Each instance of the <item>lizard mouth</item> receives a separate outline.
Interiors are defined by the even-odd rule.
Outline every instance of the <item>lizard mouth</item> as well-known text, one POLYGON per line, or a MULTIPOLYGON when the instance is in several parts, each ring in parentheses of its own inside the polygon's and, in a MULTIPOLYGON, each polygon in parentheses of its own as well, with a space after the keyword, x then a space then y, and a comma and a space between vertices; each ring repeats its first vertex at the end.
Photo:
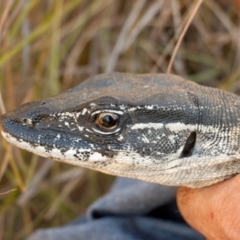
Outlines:
POLYGON ((47 154, 58 149, 62 154, 62 155, 70 149, 81 149, 82 152, 87 151, 89 147, 84 136, 77 131, 69 132, 64 131, 64 126, 62 131, 58 128, 53 126, 52 122, 51 124, 52 117, 46 113, 45 109, 35 109, 27 112, 23 111, 24 105, 18 109, 11 112, 5 114, 0 117, 0 127, 1 133, 6 140, 15 145, 19 147, 38 154, 44 156, 52 156, 47 154), (49 127, 44 125, 47 121, 49 123, 49 127))
POLYGON ((106 163, 112 159, 111 151, 104 152, 101 146, 84 135, 76 125, 74 114, 64 114, 64 121, 58 119, 58 113, 54 114, 49 114, 47 108, 37 107, 36 103, 28 104, 27 109, 25 105, 13 111, 0 116, 0 128, 2 136, 9 142, 21 148, 41 156, 68 163, 91 168, 93 164, 99 164, 102 162, 106 163))
MULTIPOLYGON (((89 144, 89 140, 87 140, 82 136, 71 135, 57 132, 53 130, 35 129, 31 126, 32 122, 23 118, 14 118, 10 119, 7 113, 7 116, 3 115, 0 119, 1 131, 2 136, 9 142, 21 148, 34 153, 43 157, 49 158, 71 164, 91 168, 92 165, 101 162, 106 162, 111 159, 111 156, 104 155, 99 151, 97 151, 98 146, 94 147, 95 151, 91 148, 89 144), (41 134, 38 132, 41 131, 41 134), (24 123, 25 125, 21 124, 24 123)), ((94 143, 90 143, 93 146, 94 143)))

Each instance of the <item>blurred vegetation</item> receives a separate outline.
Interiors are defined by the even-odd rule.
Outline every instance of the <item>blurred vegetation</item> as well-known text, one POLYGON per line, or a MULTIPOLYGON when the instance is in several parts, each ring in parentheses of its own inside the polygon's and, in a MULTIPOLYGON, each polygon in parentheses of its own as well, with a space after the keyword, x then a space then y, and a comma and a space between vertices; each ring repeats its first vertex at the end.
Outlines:
MULTIPOLYGON (((166 72, 171 55, 178 39, 197 2, 190 0, 127 0, 97 0, 93 1, 81 0, 1 0, 0 5, 0 85, 3 102, 0 97, 1 112, 13 109, 23 103, 54 95, 78 84, 85 79, 98 73, 116 71, 136 73, 157 73, 166 72)), ((88 205, 107 191, 114 177, 47 160, 11 146, 1 139, 0 146, 0 239, 22 239, 31 233, 35 228, 58 226, 67 222, 84 213, 88 205)), ((240 89, 240 0, 204 0, 183 39, 173 64, 172 73, 177 74, 202 84, 208 85, 239 93, 240 89)))

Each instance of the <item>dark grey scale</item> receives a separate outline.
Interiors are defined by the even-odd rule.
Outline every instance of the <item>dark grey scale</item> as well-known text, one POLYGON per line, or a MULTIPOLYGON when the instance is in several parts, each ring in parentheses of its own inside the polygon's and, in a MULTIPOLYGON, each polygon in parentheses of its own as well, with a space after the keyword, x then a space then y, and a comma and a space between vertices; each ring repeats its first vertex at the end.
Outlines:
MULTIPOLYGON (((90 153, 88 152, 84 152, 82 153, 84 157, 83 156, 83 161, 88 161, 89 157, 90 157, 90 153)), ((81 158, 80 159, 81 161, 81 158)))
POLYGON ((74 154, 74 157, 80 161, 84 162, 88 160, 89 156, 89 152, 88 154, 84 152, 79 153, 79 152, 76 154, 74 154))
POLYGON ((163 146, 164 151, 163 151, 165 154, 170 153, 174 153, 180 148, 182 144, 181 143, 182 140, 181 139, 180 141, 181 137, 179 134, 184 134, 180 132, 177 135, 169 129, 168 128, 164 126, 162 132, 161 130, 161 134, 162 134, 166 135, 161 140, 161 144, 165 146, 164 148, 163 146), (174 136, 176 137, 178 141, 175 141, 175 143, 171 143, 173 142, 169 140, 169 136, 174 136))
POLYGON ((239 105, 239 99, 236 98, 236 96, 230 93, 222 92, 224 91, 220 91, 217 89, 204 87, 199 89, 199 93, 198 94, 203 96, 198 100, 203 108, 199 111, 203 112, 202 117, 200 120, 201 124, 204 125, 218 126, 218 127, 222 128, 223 125, 230 126, 228 125, 237 126, 239 125, 238 117, 240 113, 239 105), (228 115, 231 115, 231 121, 227 118, 222 118, 224 112, 225 114, 226 112, 226 108, 228 111, 228 115), (238 104, 232 104, 234 101, 235 103, 237 99, 238 104))
POLYGON ((182 109, 175 110, 170 107, 172 106, 166 107, 166 108, 161 106, 160 109, 154 110, 142 109, 138 109, 130 113, 133 118, 135 118, 141 123, 149 123, 149 119, 151 119, 151 123, 160 123, 158 122, 167 123, 171 123, 178 122, 180 118, 181 119, 185 117, 185 113, 182 110, 182 109))
POLYGON ((96 168, 100 168, 100 169, 105 167, 110 163, 106 162, 94 162, 93 164, 96 168))
POLYGON ((84 161, 84 158, 80 158, 77 154, 74 154, 74 156, 76 159, 84 161))
MULTIPOLYGON (((170 135, 171 137, 174 136, 179 137, 177 136, 176 135, 176 134, 170 130, 170 129, 165 126, 167 125, 164 125, 162 133, 164 133, 166 136, 166 140, 165 140, 168 144, 169 148, 173 149, 174 150, 178 149, 179 147, 179 142, 174 141, 176 142, 173 144, 172 141, 169 140, 170 135)), ((180 133, 181 132, 177 133, 180 134, 180 133)))
POLYGON ((158 157, 170 152, 171 150, 169 145, 167 144, 163 145, 165 141, 165 144, 168 140, 168 137, 166 136, 161 136, 161 138, 160 139, 156 139, 157 134, 156 130, 152 128, 147 128, 149 129, 139 129, 138 131, 134 130, 131 133, 131 139, 128 138, 136 152, 142 155, 154 156, 155 155, 158 153, 162 153, 160 154, 162 155, 158 154, 158 157), (147 143, 143 140, 141 140, 146 137, 149 141, 149 143, 147 143), (142 139, 137 140, 138 141, 135 140, 138 135, 143 137, 140 138, 142 139), (157 143, 152 143, 152 141, 153 140, 157 143), (148 132, 151 131, 151 134, 148 132), (156 134, 155 138, 154 135, 154 134, 156 134), (164 147, 165 148, 161 147, 164 145, 164 147), (144 135, 145 137, 142 136, 144 135))

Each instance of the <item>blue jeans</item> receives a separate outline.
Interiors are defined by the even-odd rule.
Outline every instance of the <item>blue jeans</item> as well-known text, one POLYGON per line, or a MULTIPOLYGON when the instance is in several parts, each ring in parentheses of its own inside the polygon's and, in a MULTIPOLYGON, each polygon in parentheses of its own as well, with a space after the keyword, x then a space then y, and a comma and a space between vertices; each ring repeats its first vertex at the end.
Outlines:
POLYGON ((177 207, 175 198, 176 194, 176 188, 145 182, 139 180, 123 178, 118 178, 109 193, 99 199, 89 207, 86 215, 79 218, 69 224, 62 227, 38 230, 26 239, 29 240, 116 240, 201 240, 205 239, 202 235, 193 229, 184 221, 179 212, 177 207))

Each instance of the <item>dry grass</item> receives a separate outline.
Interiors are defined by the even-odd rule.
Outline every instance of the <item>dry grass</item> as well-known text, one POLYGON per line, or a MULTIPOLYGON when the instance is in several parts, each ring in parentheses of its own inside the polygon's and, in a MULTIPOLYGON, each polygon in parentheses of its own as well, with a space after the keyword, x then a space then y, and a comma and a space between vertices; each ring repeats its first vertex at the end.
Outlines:
MULTIPOLYGON (((240 77, 240 0, 205 0, 194 17, 185 34, 181 35, 199 1, 185 0, 154 1, 140 0, 99 0, 95 1, 79 0, 60 0, 56 1, 38 0, 2 0, 0 4, 0 77, 0 108, 1 112, 13 109, 23 103, 54 95, 79 83, 90 76, 103 72, 118 71, 136 73, 159 72, 167 72, 171 56, 178 40, 182 38, 171 72, 204 84, 221 88, 238 93, 240 89, 239 81, 240 77)), ((22 239, 36 228, 56 226, 64 223, 83 213, 88 205, 98 197, 107 191, 113 178, 102 174, 93 172, 47 160, 11 146, 1 139, 0 146, 0 240, 17 239, 22 239)))

